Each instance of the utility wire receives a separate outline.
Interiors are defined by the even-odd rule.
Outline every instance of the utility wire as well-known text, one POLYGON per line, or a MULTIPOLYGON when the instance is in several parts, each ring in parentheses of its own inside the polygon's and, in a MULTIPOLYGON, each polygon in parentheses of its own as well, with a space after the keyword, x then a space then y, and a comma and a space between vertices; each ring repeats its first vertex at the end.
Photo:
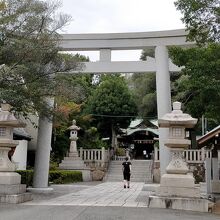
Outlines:
POLYGON ((157 118, 156 116, 148 117, 144 117, 146 116, 142 117, 135 115, 110 115, 96 114, 89 114, 92 116, 97 117, 101 117, 116 118, 134 118, 149 119, 157 119, 157 118))

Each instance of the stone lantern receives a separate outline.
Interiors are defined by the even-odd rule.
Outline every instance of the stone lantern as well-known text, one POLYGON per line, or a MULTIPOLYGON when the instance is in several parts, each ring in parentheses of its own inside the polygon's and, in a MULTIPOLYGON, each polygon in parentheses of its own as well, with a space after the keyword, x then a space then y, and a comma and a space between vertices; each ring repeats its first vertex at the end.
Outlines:
POLYGON ((164 140, 165 145, 169 148, 171 152, 172 158, 166 169, 166 174, 162 175, 160 185, 156 190, 155 195, 149 196, 149 207, 160 208, 180 209, 185 210, 190 210, 197 211, 208 212, 213 205, 213 203, 205 199, 201 199, 200 191, 199 187, 195 187, 195 180, 193 176, 189 173, 188 167, 183 157, 183 153, 186 148, 190 145, 191 141, 186 139, 186 128, 193 128, 197 122, 197 119, 193 118, 189 115, 182 112, 181 109, 181 102, 173 102, 173 111, 164 115, 158 122, 159 126, 165 128, 169 128, 169 136, 167 140, 164 140))
POLYGON ((10 171, 15 171, 15 164, 14 164, 10 161, 8 157, 8 152, 12 149, 10 148, 15 147, 19 144, 17 140, 13 140, 13 128, 20 127, 24 127, 25 125, 26 124, 20 122, 15 118, 13 114, 9 112, 10 110, 10 105, 8 104, 1 104, 0 119, 0 168, 1 176, 7 173, 1 173, 4 172, 11 172, 9 173, 7 174, 8 180, 0 178, 0 184, 4 181, 4 183, 10 183, 10 177, 8 176, 13 176, 14 180, 16 179, 20 180, 20 179, 17 174, 10 171))
POLYGON ((25 124, 17 120, 14 115, 10 111, 10 104, 1 104, 0 119, 0 201, 8 203, 17 203, 29 200, 31 199, 31 194, 26 192, 26 187, 24 184, 20 184, 21 180, 21 176, 15 172, 15 164, 10 161, 8 157, 8 153, 12 147, 14 148, 18 145, 18 141, 13 140, 13 129, 19 127, 24 127, 25 124))
POLYGON ((82 172, 83 180, 84 181, 91 181, 91 173, 90 168, 86 167, 86 166, 83 160, 79 157, 77 149, 78 132, 80 129, 80 127, 76 126, 76 122, 75 120, 72 121, 72 125, 67 129, 70 130, 70 142, 71 140, 68 156, 63 158, 65 159, 59 164, 59 168, 65 170, 77 170, 82 172))
POLYGON ((76 126, 76 122, 74 119, 72 122, 72 125, 67 129, 70 130, 70 138, 68 138, 72 141, 71 142, 69 150, 69 157, 78 157, 77 145, 76 141, 78 140, 78 130, 80 130, 80 127, 76 126))
POLYGON ((186 133, 185 128, 192 128, 197 124, 197 119, 193 118, 188 114, 183 113, 181 109, 181 102, 173 102, 173 111, 170 113, 164 115, 158 122, 160 127, 169 128, 169 138, 165 141, 165 145, 170 149, 172 158, 169 164, 166 169, 167 173, 162 176, 161 179, 159 194, 165 196, 165 195, 176 196, 199 197, 199 189, 195 188, 194 184, 195 180, 193 176, 189 174, 189 169, 183 157, 183 151, 191 144, 190 140, 186 139, 186 133))

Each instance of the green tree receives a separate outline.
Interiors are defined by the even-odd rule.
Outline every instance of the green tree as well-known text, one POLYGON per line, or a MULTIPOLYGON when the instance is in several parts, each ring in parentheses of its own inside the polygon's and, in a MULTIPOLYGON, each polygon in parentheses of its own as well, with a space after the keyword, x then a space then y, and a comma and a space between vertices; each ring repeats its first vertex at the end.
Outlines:
POLYGON ((156 92, 156 78, 155 73, 135 73, 137 74, 133 74, 129 82, 134 98, 138 110, 138 114, 142 117, 155 117, 157 114, 156 92))
MULTIPOLYGON (((133 92, 135 102, 138 109, 138 114, 142 117, 154 117, 157 115, 157 111, 156 90, 156 77, 155 73, 137 73, 132 75, 132 76, 128 81, 129 87, 131 88, 132 94, 133 92)), ((154 49, 144 49, 142 51, 140 59, 143 61, 147 61, 148 57, 150 57, 154 58, 155 54, 154 53, 154 49)))
POLYGON ((187 49, 177 48, 170 48, 170 54, 173 60, 173 62, 179 66, 185 66, 181 71, 182 75, 176 82, 176 88, 179 92, 175 98, 183 102, 186 108, 192 115, 196 117, 200 117, 203 115, 208 118, 214 119, 216 123, 220 123, 220 114, 219 116, 220 108, 220 49, 220 45, 216 43, 207 45, 206 47, 200 47, 187 49))
POLYGON ((126 83, 124 79, 117 75, 108 75, 102 80, 100 84, 94 91, 88 100, 85 112, 92 114, 95 118, 98 124, 98 128, 106 133, 112 137, 112 147, 116 147, 114 143, 116 131, 117 132, 118 127, 125 128, 130 124, 131 119, 135 117, 137 112, 135 103, 126 83))
POLYGON ((53 77, 54 73, 77 67, 75 62, 66 62, 59 53, 58 43, 59 41, 59 34, 57 33, 63 26, 67 24, 70 19, 67 15, 55 13, 59 7, 59 3, 48 2, 37 0, 6 0, 1 2, 3 6, 0 9, 0 34, 1 32, 0 44, 0 101, 5 101, 13 106, 16 111, 21 113, 26 116, 30 113, 45 112, 48 110, 43 98, 54 94, 54 87, 55 85, 53 77))
MULTIPOLYGON (((67 73, 62 73, 56 74, 55 79, 56 83, 55 92, 56 102, 59 106, 60 102, 62 104, 66 102, 74 102, 80 104, 83 102, 85 102, 88 97, 91 93, 92 90, 94 86, 92 84, 92 79, 93 75, 91 74, 70 74, 66 72, 67 73)), ((61 54, 62 58, 64 59, 66 63, 72 63, 85 62, 89 61, 89 58, 79 54, 74 55, 70 54, 61 54)))
POLYGON ((194 39, 197 43, 202 44, 207 42, 208 41, 212 41, 219 42, 220 40, 220 4, 219 0, 177 0, 175 3, 177 9, 181 11, 183 15, 182 21, 186 24, 186 28, 189 32, 188 39, 194 41, 194 39))

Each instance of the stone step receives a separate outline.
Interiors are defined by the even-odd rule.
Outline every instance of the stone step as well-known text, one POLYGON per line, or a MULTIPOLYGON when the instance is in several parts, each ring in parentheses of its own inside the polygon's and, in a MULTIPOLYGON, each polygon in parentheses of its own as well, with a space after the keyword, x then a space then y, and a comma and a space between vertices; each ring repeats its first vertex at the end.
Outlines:
MULTIPOLYGON (((136 175, 132 174, 133 177, 140 177, 147 178, 151 178, 151 175, 137 175, 139 174, 136 175)), ((110 173, 106 176, 110 176, 108 177, 113 176, 117 176, 115 177, 119 176, 123 176, 123 174, 119 173, 118 174, 110 173)))
MULTIPOLYGON (((132 165, 131 168, 134 169, 141 169, 145 168, 146 169, 151 169, 152 166, 144 165, 137 165, 139 166, 135 165, 132 165)), ((122 169, 122 165, 110 165, 110 168, 118 169, 122 169)))
MULTIPOLYGON (((132 176, 131 179, 140 179, 147 180, 151 180, 151 178, 149 177, 143 177, 139 176, 139 177, 136 176, 132 176)), ((108 180, 111 179, 120 179, 118 180, 123 179, 123 176, 107 176, 106 180, 107 178, 108 180)))
MULTIPOLYGON (((133 160, 129 162, 131 162, 131 164, 148 164, 152 163, 152 160, 133 160)), ((121 165, 124 161, 113 160, 112 159, 111 164, 120 164, 121 165)))
POLYGON ((10 184, 12 185, 6 184, 0 184, 0 195, 8 195, 17 194, 21 194, 26 192, 26 185, 24 184, 10 184))
POLYGON ((14 204, 21 203, 32 200, 33 198, 32 199, 32 194, 28 192, 26 192, 21 194, 7 195, 0 195, 0 203, 12 203, 14 204))
MULTIPOLYGON (((151 183, 152 181, 151 171, 152 161, 150 160, 133 160, 131 161, 132 165, 132 172, 131 181, 136 182, 147 182, 151 183)), ((108 172, 105 179, 108 181, 121 181, 123 180, 122 165, 122 163, 125 161, 111 161, 110 165, 109 166, 108 172)))
MULTIPOLYGON (((133 182, 141 182, 148 183, 152 183, 152 180, 145 179, 141 178, 131 178, 130 181, 133 182)), ((122 182, 123 180, 123 178, 120 179, 114 178, 115 179, 111 178, 113 179, 108 179, 105 181, 112 182, 122 182)))
MULTIPOLYGON (((151 169, 145 169, 141 168, 143 169, 131 169, 131 172, 134 173, 140 173, 144 174, 151 173, 151 169)), ((122 173, 122 169, 115 169, 109 168, 108 173, 122 173)))

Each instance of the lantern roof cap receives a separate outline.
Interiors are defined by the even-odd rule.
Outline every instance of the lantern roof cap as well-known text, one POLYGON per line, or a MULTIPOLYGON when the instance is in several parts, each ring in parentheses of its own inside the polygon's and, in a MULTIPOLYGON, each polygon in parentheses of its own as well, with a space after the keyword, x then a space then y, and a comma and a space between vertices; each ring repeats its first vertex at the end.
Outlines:
POLYGON ((162 118, 158 120, 160 128, 161 127, 166 127, 179 126, 183 126, 186 128, 193 128, 197 122, 197 119, 191 117, 189 114, 185 113, 181 110, 181 103, 179 102, 174 102, 173 105, 173 111, 170 113, 165 114, 162 118))
POLYGON ((11 111, 10 113, 11 107, 9 104, 3 103, 1 104, 0 115, 0 126, 15 127, 15 128, 18 127, 25 127, 25 123, 22 122, 17 119, 11 111))
POLYGON ((76 120, 72 120, 72 125, 67 129, 70 130, 80 130, 80 127, 76 126, 76 120))

